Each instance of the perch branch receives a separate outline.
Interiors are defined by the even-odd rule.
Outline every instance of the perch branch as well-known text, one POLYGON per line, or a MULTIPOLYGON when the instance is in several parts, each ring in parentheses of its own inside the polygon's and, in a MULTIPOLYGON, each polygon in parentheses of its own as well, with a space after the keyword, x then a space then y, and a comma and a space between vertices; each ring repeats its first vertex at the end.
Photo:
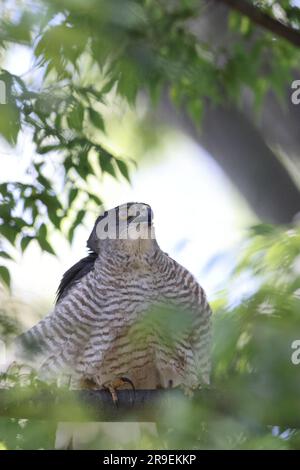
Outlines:
MULTIPOLYGON (((10 389, 8 390, 0 390, 0 416, 5 417, 23 418, 50 421, 68 421, 72 422, 85 421, 120 421, 127 422, 131 421, 156 422, 164 422, 164 415, 168 420, 168 415, 174 415, 174 411, 184 400, 188 400, 179 389, 157 390, 121 390, 117 392, 118 398, 118 407, 113 402, 110 393, 104 390, 87 390, 62 392, 58 390, 40 390, 33 393, 29 390, 20 389, 16 390, 10 389)), ((264 401, 261 397, 256 396, 250 391, 246 398, 244 395, 241 403, 238 393, 222 390, 222 392, 212 389, 197 390, 192 399, 198 411, 203 412, 203 416, 226 416, 242 422, 249 423, 256 421, 263 425, 276 425, 288 428, 300 428, 300 409, 293 407, 292 411, 284 410, 270 399, 264 401)))

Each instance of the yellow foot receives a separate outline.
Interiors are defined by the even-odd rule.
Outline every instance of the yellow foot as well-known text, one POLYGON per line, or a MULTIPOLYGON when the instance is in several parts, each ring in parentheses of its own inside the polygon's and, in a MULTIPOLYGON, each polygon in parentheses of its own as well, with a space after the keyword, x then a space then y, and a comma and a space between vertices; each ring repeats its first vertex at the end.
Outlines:
POLYGON ((121 378, 116 378, 115 380, 108 382, 103 385, 103 387, 109 391, 112 397, 113 402, 117 407, 118 401, 118 399, 116 391, 121 388, 125 386, 130 385, 133 391, 135 391, 135 388, 133 382, 129 379, 125 377, 119 377, 121 378))

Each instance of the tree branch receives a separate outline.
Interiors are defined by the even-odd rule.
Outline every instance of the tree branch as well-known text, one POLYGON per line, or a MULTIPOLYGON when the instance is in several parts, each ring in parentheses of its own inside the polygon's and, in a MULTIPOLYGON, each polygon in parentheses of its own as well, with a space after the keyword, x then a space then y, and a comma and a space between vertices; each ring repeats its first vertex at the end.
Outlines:
POLYGON ((271 32, 280 37, 285 39, 295 46, 300 47, 300 32, 297 30, 284 24, 277 20, 271 17, 267 14, 263 12, 257 7, 256 7, 249 2, 244 0, 216 0, 222 3, 248 17, 252 21, 256 24, 271 32))
MULTIPOLYGON (((272 144, 275 143, 284 150, 288 148, 287 143, 294 146, 291 150, 295 148, 294 155, 299 145, 298 140, 293 140, 291 133, 294 125, 296 136, 297 130, 298 116, 292 120, 292 116, 281 115, 272 107, 274 122, 269 119, 268 126, 272 125, 267 139, 265 137, 265 131, 261 132, 253 122, 254 118, 250 118, 233 106, 226 104, 217 106, 210 102, 206 101, 200 131, 184 109, 176 110, 166 94, 161 102, 156 115, 161 122, 168 122, 184 131, 209 153, 231 180, 256 215, 264 222, 279 224, 287 224, 291 223, 300 210, 300 191, 285 167, 267 144, 267 140, 272 144)), ((297 111, 292 109, 293 113, 297 111)))

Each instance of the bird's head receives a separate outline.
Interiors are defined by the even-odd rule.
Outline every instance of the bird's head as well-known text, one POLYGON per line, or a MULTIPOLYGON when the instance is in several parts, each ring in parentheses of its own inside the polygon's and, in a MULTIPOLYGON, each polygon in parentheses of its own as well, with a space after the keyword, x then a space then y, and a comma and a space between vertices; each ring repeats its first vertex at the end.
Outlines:
POLYGON ((144 203, 129 202, 103 212, 97 219, 92 232, 86 245, 95 252, 98 253, 104 248, 121 249, 124 253, 148 252, 157 246, 155 236, 153 221, 153 212, 150 206, 144 203))

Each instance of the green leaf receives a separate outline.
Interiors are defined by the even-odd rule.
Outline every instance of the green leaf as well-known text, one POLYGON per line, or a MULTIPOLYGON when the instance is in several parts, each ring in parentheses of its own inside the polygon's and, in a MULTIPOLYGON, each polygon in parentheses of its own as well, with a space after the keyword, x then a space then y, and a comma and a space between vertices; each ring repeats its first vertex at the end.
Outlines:
POLYGON ((201 124, 202 117, 203 113, 203 104, 200 98, 198 99, 192 100, 188 102, 187 106, 187 110, 191 118, 196 126, 201 124))
POLYGON ((0 233, 13 245, 15 241, 17 234, 17 230, 9 225, 7 224, 1 224, 0 227, 0 233))
POLYGON ((116 81, 115 79, 111 79, 109 80, 108 80, 101 90, 102 95, 103 94, 106 94, 110 92, 114 85, 115 85, 116 81))
POLYGON ((100 114, 92 108, 89 107, 88 109, 89 117, 93 125, 98 128, 102 131, 105 132, 105 124, 101 114, 100 114))
POLYGON ((130 177, 127 164, 123 161, 115 158, 115 161, 118 167, 118 168, 123 176, 130 182, 130 177))
POLYGON ((37 152, 41 155, 45 154, 52 151, 60 150, 62 147, 62 145, 46 145, 44 146, 37 146, 37 152))
POLYGON ((75 199, 76 199, 77 196, 79 191, 78 188, 71 188, 69 192, 68 199, 68 206, 70 207, 75 199))
POLYGON ((134 105, 135 103, 138 91, 141 84, 141 76, 139 72, 139 64, 132 62, 127 61, 125 60, 120 60, 118 66, 120 70, 119 78, 117 84, 117 91, 122 97, 126 98, 129 104, 134 105))
POLYGON ((77 215, 73 224, 76 227, 81 223, 84 218, 84 217, 86 213, 86 211, 82 209, 83 210, 78 211, 77 215))
POLYGON ((249 228, 249 232, 253 235, 271 235, 276 233, 276 229, 273 225, 265 223, 261 223, 261 224, 254 225, 250 227, 249 228))
POLYGON ((8 190, 7 188, 8 184, 6 183, 1 183, 0 186, 0 191, 1 195, 6 196, 8 195, 8 190))
POLYGON ((97 205, 101 206, 103 203, 101 199, 96 195, 92 193, 89 193, 90 200, 91 198, 97 205))
POLYGON ((74 155, 70 154, 64 159, 63 164, 64 168, 67 174, 72 168, 73 166, 73 156, 74 155))
POLYGON ((53 248, 47 240, 42 238, 37 238, 37 240, 42 250, 47 252, 53 255, 57 255, 56 254, 53 248))
POLYGON ((39 172, 37 179, 37 180, 44 188, 50 190, 48 189, 52 189, 52 186, 49 180, 40 173, 39 172))
POLYGON ((71 244, 73 240, 76 227, 72 225, 69 230, 68 233, 67 237, 68 236, 69 243, 70 242, 71 244))
POLYGON ((43 223, 42 223, 37 234, 37 240, 39 244, 43 251, 46 251, 54 255, 56 254, 50 243, 48 242, 47 237, 47 226, 43 223))
POLYGON ((81 152, 79 155, 79 163, 76 165, 74 165, 74 168, 81 178, 82 178, 85 182, 89 174, 94 174, 94 171, 88 159, 88 156, 86 152, 81 152))
POLYGON ((8 268, 5 266, 0 266, 0 277, 5 284, 10 288, 11 280, 10 274, 8 268))
POLYGON ((48 215, 52 210, 53 212, 59 209, 63 209, 61 203, 56 195, 49 194, 49 192, 44 191, 44 192, 39 194, 38 197, 45 205, 47 207, 48 215))
POLYGON ((113 157, 103 150, 100 150, 99 153, 99 163, 102 171, 108 173, 114 177, 116 176, 115 169, 112 162, 113 162, 113 157))
POLYGON ((13 205, 11 200, 9 203, 2 203, 0 206, 0 217, 5 221, 9 222, 11 219, 11 212, 13 208, 13 205))
POLYGON ((11 259, 13 259, 11 255, 10 256, 7 252, 3 251, 0 251, 0 257, 7 259, 13 260, 11 259))
POLYGON ((18 135, 21 127, 20 114, 18 107, 13 103, 7 104, 1 104, 0 123, 0 133, 11 145, 15 145, 17 140, 18 135))
POLYGON ((19 231, 17 232, 21 232, 23 228, 23 227, 28 226, 27 222, 23 219, 19 217, 14 217, 13 221, 17 230, 19 231))
POLYGON ((28 236, 24 236, 21 241, 21 249, 23 254, 24 252, 28 246, 30 242, 34 239, 34 237, 28 236))
POLYGON ((234 11, 230 11, 229 14, 228 26, 231 31, 237 31, 239 28, 241 22, 241 18, 240 14, 234 11))
POLYGON ((247 35, 249 32, 251 28, 251 23, 248 17, 244 16, 242 16, 241 20, 240 29, 241 33, 245 35, 247 35))
POLYGON ((83 219, 85 215, 85 210, 80 210, 77 214, 77 215, 72 225, 69 230, 68 235, 68 239, 70 243, 73 241, 74 233, 77 226, 79 226, 83 219))
POLYGON ((60 229, 60 226, 62 219, 57 215, 55 209, 54 211, 50 210, 52 211, 48 211, 48 216, 53 225, 58 229, 60 229))
POLYGON ((19 19, 17 24, 13 23, 7 24, 6 31, 11 41, 24 44, 25 43, 30 44, 31 34, 32 15, 28 12, 24 11, 19 19))
POLYGON ((38 238, 45 240, 47 236, 47 228, 45 224, 43 223, 42 223, 39 229, 38 234, 38 238))
POLYGON ((81 131, 82 129, 83 122, 84 116, 84 111, 83 106, 79 103, 77 103, 71 110, 67 117, 67 121, 70 128, 74 129, 77 131, 81 131))

